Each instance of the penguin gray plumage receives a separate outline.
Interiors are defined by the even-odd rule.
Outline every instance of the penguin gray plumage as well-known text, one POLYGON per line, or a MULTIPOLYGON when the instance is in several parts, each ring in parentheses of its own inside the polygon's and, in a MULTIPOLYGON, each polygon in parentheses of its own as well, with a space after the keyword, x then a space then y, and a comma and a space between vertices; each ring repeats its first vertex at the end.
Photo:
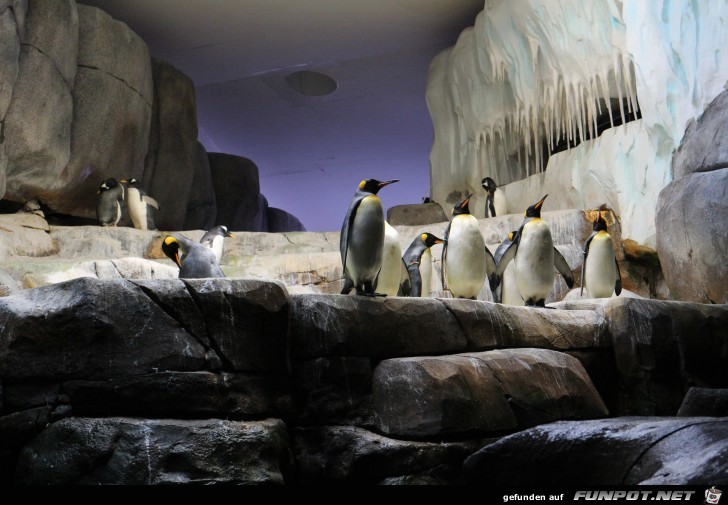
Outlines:
POLYGON ((98 197, 97 202, 97 218, 101 226, 117 226, 123 215, 126 208, 125 203, 125 193, 123 185, 118 182, 115 178, 108 178, 102 182, 97 193, 98 197))
POLYGON ((562 275, 568 287, 573 287, 573 278, 570 267, 562 255, 554 246, 548 224, 540 218, 542 204, 548 195, 546 195, 538 202, 528 207, 524 215, 524 221, 514 237, 512 242, 502 254, 497 266, 496 275, 497 279, 501 278, 510 261, 515 259, 516 284, 520 295, 528 306, 545 306, 545 300, 553 288, 554 277, 553 272, 554 265, 562 275))
POLYGON ((166 236, 162 244, 162 249, 165 254, 177 264, 180 269, 179 274, 179 278, 224 278, 225 276, 218 263, 212 250, 209 248, 199 243, 181 236, 177 237, 171 236, 166 236))
POLYGON ((127 196, 126 196, 128 212, 135 228, 145 230, 156 230, 153 217, 153 212, 150 207, 159 210, 159 204, 155 199, 149 196, 143 189, 139 187, 139 182, 134 178, 129 179, 122 179, 120 182, 127 185, 127 196))
POLYGON ((360 181, 343 222, 340 237, 340 249, 344 279, 344 286, 340 294, 348 294, 352 288, 356 288, 356 293, 371 296, 377 295, 374 290, 374 282, 381 269, 385 231, 383 208, 377 194, 380 189, 399 180, 379 181, 374 178, 360 181))
POLYGON ((221 260, 223 252, 224 240, 225 237, 234 238, 234 234, 230 232, 226 226, 222 225, 218 225, 205 232, 200 240, 201 244, 211 249, 214 253, 219 264, 221 260))
POLYGON ((419 297, 424 296, 429 296, 431 287, 432 258, 430 248, 436 244, 440 244, 445 242, 431 233, 425 232, 415 238, 405 252, 402 259, 407 273, 407 281, 403 286, 402 292, 403 296, 419 297))
POLYGON ((454 218, 449 222, 445 231, 441 267, 441 277, 443 289, 449 288, 454 298, 463 298, 476 299, 487 276, 492 289, 495 285, 495 275, 496 265, 492 255, 485 244, 477 219, 470 214, 468 204, 472 194, 455 206, 452 211, 454 218))
POLYGON ((601 209, 593 225, 593 231, 584 244, 581 277, 581 289, 580 293, 582 296, 585 286, 589 298, 610 298, 614 292, 618 297, 622 289, 620 271, 614 251, 612 238, 607 231, 607 224, 601 214, 601 209))

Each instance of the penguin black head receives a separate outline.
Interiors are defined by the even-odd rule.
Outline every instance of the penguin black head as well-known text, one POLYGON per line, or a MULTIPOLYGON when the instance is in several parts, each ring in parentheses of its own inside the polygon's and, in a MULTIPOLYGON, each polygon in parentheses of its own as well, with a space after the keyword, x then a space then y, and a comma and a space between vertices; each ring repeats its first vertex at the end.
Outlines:
POLYGON ((97 194, 101 194, 103 192, 111 189, 119 185, 115 178, 108 178, 102 182, 97 193, 97 194))
POLYGON ((399 181, 400 180, 379 181, 375 179, 368 179, 362 180, 359 184, 359 189, 366 192, 376 195, 380 189, 388 185, 399 181))
POLYGON ((596 220, 594 221, 593 226, 593 231, 606 231, 607 229, 607 223, 605 219, 603 217, 601 212, 598 212, 598 215, 596 220))
POLYGON ((430 233, 426 232, 421 235, 421 238, 425 245, 429 248, 437 244, 439 244, 445 242, 441 239, 430 233))
POLYGON ((226 237, 234 238, 234 234, 230 232, 226 226, 222 225, 221 224, 219 228, 220 230, 222 235, 226 237))
POLYGON ((179 256, 179 251, 180 247, 179 243, 176 238, 170 236, 166 236, 162 244, 162 251, 171 259, 181 268, 181 262, 179 256))
POLYGON ((546 195, 536 203, 528 207, 525 213, 525 217, 530 218, 540 218, 541 212, 541 208, 545 200, 548 195, 546 195))
POLYGON ((483 178, 481 183, 483 188, 488 192, 488 193, 493 194, 497 188, 497 186, 495 182, 492 178, 488 177, 484 177, 486 178, 483 178))
POLYGON ((454 206, 452 212, 453 216, 464 214, 470 214, 469 207, 469 202, 473 194, 470 194, 466 199, 454 206))

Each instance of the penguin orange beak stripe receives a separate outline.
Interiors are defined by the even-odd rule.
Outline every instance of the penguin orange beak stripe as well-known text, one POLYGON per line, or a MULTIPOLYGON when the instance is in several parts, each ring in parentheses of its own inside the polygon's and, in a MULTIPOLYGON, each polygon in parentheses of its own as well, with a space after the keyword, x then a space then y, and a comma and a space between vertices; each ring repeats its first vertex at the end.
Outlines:
POLYGON ((537 209, 538 209, 542 206, 544 202, 548 195, 547 193, 540 201, 539 201, 533 206, 537 209))
POLYGON ((473 194, 471 194, 460 204, 460 208, 462 208, 468 205, 470 199, 472 198, 473 194))
POLYGON ((179 258, 179 254, 177 253, 175 253, 174 258, 174 260, 179 267, 181 268, 181 263, 179 258))
POLYGON ((440 244, 444 243, 444 240, 440 239, 436 239, 434 243, 435 244, 440 244))
POLYGON ((383 188, 383 187, 393 183, 399 182, 398 178, 394 180, 384 181, 379 183, 378 186, 380 189, 383 188))

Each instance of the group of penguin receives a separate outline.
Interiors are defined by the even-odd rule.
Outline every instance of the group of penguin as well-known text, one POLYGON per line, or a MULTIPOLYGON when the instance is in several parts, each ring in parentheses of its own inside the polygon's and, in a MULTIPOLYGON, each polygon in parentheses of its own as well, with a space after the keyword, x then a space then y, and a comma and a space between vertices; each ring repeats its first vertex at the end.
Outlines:
POLYGON ((135 228, 146 230, 155 230, 153 212, 150 207, 159 210, 159 204, 155 199, 147 195, 145 191, 139 187, 139 182, 134 178, 117 180, 113 178, 108 178, 102 182, 97 193, 97 218, 101 226, 117 226, 127 210, 135 228))
MULTIPOLYGON (((570 268, 562 255, 554 246, 549 226, 541 217, 541 209, 548 194, 526 209, 522 226, 508 234, 493 256, 486 246, 477 219, 470 214, 469 205, 472 194, 454 206, 443 240, 427 232, 416 237, 401 258, 394 251, 400 251, 395 230, 386 222, 378 191, 399 180, 382 181, 369 179, 361 181, 349 207, 341 229, 340 248, 344 278, 343 294, 349 294, 353 288, 357 294, 371 296, 428 296, 431 276, 431 246, 443 243, 441 270, 442 286, 457 298, 476 299, 487 277, 496 302, 509 304, 543 307, 553 287, 555 266, 570 289, 575 284, 570 268)), ((582 295, 585 287, 590 298, 605 298, 621 292, 621 277, 606 222, 600 211, 583 249, 582 276, 582 295)), ((485 178, 482 185, 487 192, 486 214, 496 215, 496 184, 491 178, 485 178)))

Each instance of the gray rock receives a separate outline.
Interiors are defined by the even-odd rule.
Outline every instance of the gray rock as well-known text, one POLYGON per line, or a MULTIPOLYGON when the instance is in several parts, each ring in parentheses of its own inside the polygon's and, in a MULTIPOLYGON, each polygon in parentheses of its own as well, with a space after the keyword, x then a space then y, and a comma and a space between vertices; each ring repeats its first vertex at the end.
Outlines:
POLYGON ((724 225, 728 217, 728 201, 725 197, 725 189, 728 185, 728 167, 704 173, 694 173, 673 181, 660 192, 656 213, 657 249, 664 276, 671 293, 676 300, 721 304, 728 303, 728 265, 724 258, 728 245, 728 228, 724 225))
POLYGON ((192 185, 187 203, 187 209, 184 224, 184 229, 188 230, 195 229, 208 230, 213 227, 216 219, 217 207, 210 166, 206 150, 202 144, 198 142, 195 154, 195 171, 193 176, 192 185))
POLYGON ((728 306, 652 300, 619 297, 608 301, 604 309, 604 317, 608 322, 616 364, 620 389, 619 404, 614 415, 675 415, 689 387, 697 383, 704 387, 728 388, 728 357, 724 351, 728 343, 728 306))
POLYGON ((16 473, 16 482, 21 485, 112 484, 138 485, 145 484, 283 484, 289 461, 288 438, 283 421, 272 419, 254 422, 238 422, 218 420, 185 421, 179 420, 145 420, 126 418, 93 419, 87 418, 69 418, 50 425, 20 452, 16 473))
POLYGON ((49 225, 42 217, 26 213, 17 213, 15 214, 0 214, 0 230, 2 230, 2 241, 0 241, 0 260, 16 256, 39 257, 52 255, 58 251, 49 233, 49 225))
POLYGON ((74 415, 95 417, 121 415, 138 417, 167 418, 212 418, 257 419, 267 416, 279 416, 291 414, 292 401, 288 391, 286 378, 281 375, 246 375, 225 373, 195 372, 161 372, 147 375, 99 381, 78 380, 64 383, 64 390, 70 399, 74 415))
POLYGON ((693 173, 710 171, 728 166, 728 127, 725 122, 728 117, 728 91, 723 91, 706 107, 703 113, 697 121, 692 120, 686 130, 680 145, 673 158, 673 175, 674 181, 693 173))
POLYGON ((398 205, 390 207, 387 212, 387 221, 390 225, 395 226, 405 225, 406 226, 416 226, 437 223, 447 222, 448 218, 443 209, 438 203, 430 202, 432 203, 398 205))
POLYGON ((401 437, 416 438, 468 433, 474 431, 495 432, 527 427, 559 419, 604 417, 608 412, 581 364, 574 357, 554 351, 538 349, 509 349, 507 350, 434 357, 401 358, 384 360, 375 368, 373 378, 373 400, 375 420, 378 429, 387 434, 401 437))
MULTIPOLYGON (((133 256, 141 258, 152 258, 159 259, 166 258, 161 250, 161 244, 165 234, 152 230, 139 230, 134 228, 124 227, 77 226, 51 226, 52 237, 58 248, 58 255, 63 258, 87 259, 95 259, 118 258, 133 256)), ((169 265, 175 264, 170 261, 169 265)))
POLYGON ((23 44, 33 46, 49 60, 63 79, 69 88, 72 86, 77 69, 77 62, 79 29, 77 8, 74 0, 28 0, 28 6, 23 44))
POLYGON ((454 484, 459 476, 462 462, 474 449, 482 446, 487 440, 476 439, 454 442, 429 442, 392 439, 360 428, 347 426, 324 426, 326 427, 294 428, 292 436, 292 442, 302 484, 346 483, 353 484, 374 484, 384 479, 393 478, 385 483, 412 483, 413 479, 441 484, 454 484))
POLYGON ((158 228, 166 230, 183 230, 191 190, 197 167, 197 136, 198 132, 194 85, 188 77, 171 65, 152 57, 152 65, 154 85, 154 96, 153 111, 143 184, 148 194, 157 200, 160 208, 155 214, 155 222, 158 228))
POLYGON ((48 406, 33 408, 0 416, 0 451, 21 446, 42 430, 50 420, 52 408, 48 406))
POLYGON ((236 231, 259 231, 256 227, 256 218, 258 220, 260 187, 259 182, 258 169, 254 162, 243 157, 220 153, 208 153, 209 161, 217 204, 217 215, 215 224, 225 225, 230 229, 236 231))
POLYGON ((267 231, 272 233, 283 232, 305 232, 306 229, 299 219, 291 214, 283 210, 277 208, 269 207, 267 210, 267 220, 268 224, 267 231))
POLYGON ((15 280, 9 273, 4 270, 0 270, 0 296, 7 296, 12 293, 19 290, 20 288, 18 284, 15 280))
POLYGON ((61 391, 61 385, 57 383, 39 385, 31 383, 25 384, 7 384, 3 389, 3 404, 2 408, 4 412, 16 412, 33 409, 39 407, 54 407, 62 403, 68 404, 68 397, 63 395, 61 391))
POLYGON ((262 194, 258 194, 258 208, 256 213, 253 219, 253 223, 250 230, 256 231, 269 232, 268 215, 268 207, 269 209, 267 198, 262 194))
MULTIPOLYGON (((19 70, 19 56, 21 48, 21 34, 24 30, 24 18, 27 7, 27 0, 11 2, 7 0, 3 0, 0 4, 0 138, 5 138, 5 123, 6 113, 9 106, 19 70)), ((4 197, 6 190, 6 178, 7 158, 4 143, 0 143, 0 199, 4 197)))
POLYGON ((728 469, 725 456, 728 452, 728 419, 702 418, 639 418, 635 417, 585 421, 564 421, 536 427, 504 438, 485 447, 466 459, 464 466, 466 483, 486 485, 495 482, 505 482, 514 486, 554 486, 577 483, 581 486, 609 485, 614 486, 655 484, 686 485, 709 485, 725 481, 728 469))
POLYGON ((713 389, 707 388, 691 387, 685 396, 677 414, 678 417, 692 417, 705 416, 728 417, 728 389, 713 389))

